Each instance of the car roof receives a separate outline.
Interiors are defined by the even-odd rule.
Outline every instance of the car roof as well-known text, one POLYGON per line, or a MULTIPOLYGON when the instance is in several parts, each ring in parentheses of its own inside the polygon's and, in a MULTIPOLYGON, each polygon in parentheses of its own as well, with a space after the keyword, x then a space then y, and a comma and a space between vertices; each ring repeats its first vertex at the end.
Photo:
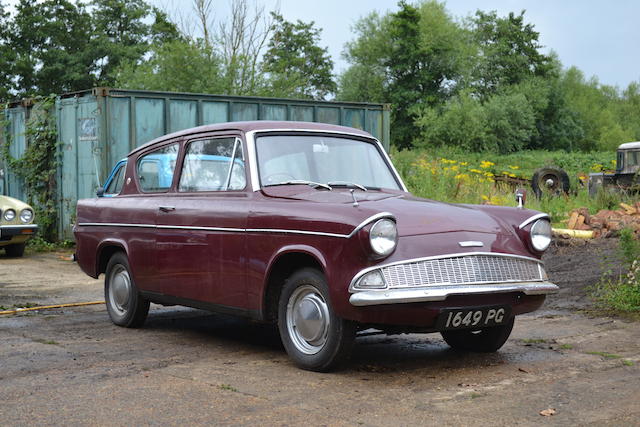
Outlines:
POLYGON ((636 141, 638 142, 634 142, 624 143, 619 146, 618 149, 640 149, 640 141, 636 141))
POLYGON ((212 124, 186 129, 159 137, 131 151, 128 156, 133 154, 159 142, 166 140, 198 133, 220 131, 238 131, 246 133, 252 131, 284 130, 301 131, 319 131, 334 132, 359 135, 364 137, 373 138, 369 133, 359 129, 343 126, 313 122, 277 121, 241 121, 239 122, 231 122, 212 124))

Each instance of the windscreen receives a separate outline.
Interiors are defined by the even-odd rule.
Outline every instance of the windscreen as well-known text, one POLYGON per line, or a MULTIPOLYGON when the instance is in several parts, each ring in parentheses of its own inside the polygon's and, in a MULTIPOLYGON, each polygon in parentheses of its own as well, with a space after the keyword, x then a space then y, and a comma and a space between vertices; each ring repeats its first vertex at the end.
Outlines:
POLYGON ((256 145, 261 186, 276 185, 293 181, 310 181, 326 184, 340 182, 357 184, 370 188, 401 189, 390 168, 375 144, 361 140, 340 137, 317 135, 267 135, 257 137, 256 145))

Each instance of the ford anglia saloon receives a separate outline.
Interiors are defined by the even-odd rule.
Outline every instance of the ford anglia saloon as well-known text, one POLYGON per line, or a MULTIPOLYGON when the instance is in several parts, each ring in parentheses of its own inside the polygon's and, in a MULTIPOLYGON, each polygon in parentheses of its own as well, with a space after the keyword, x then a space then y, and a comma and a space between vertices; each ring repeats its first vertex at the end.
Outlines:
POLYGON ((105 299, 112 322, 129 328, 143 325, 151 302, 166 305, 183 305, 277 324, 285 350, 295 363, 306 370, 327 371, 348 357, 358 330, 374 328, 384 332, 440 332, 447 343, 457 350, 489 352, 498 350, 510 336, 516 315, 536 310, 558 287, 549 281, 540 258, 552 240, 548 215, 517 207, 453 205, 411 196, 380 143, 364 130, 315 123, 259 121, 207 125, 167 135, 138 148, 119 162, 97 198, 78 201, 75 231, 79 266, 93 278, 105 273, 105 299))

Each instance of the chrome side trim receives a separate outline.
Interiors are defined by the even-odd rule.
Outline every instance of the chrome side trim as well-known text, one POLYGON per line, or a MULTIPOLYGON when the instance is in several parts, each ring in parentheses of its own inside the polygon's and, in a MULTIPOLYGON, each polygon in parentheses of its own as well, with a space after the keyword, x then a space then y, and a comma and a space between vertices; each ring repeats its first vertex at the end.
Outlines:
POLYGON ((529 224, 539 219, 540 219, 544 218, 549 219, 549 215, 545 213, 541 213, 533 216, 527 219, 519 225, 518 229, 522 229, 525 227, 529 224))
POLYGON ((0 225, 0 229, 37 229, 39 225, 35 224, 23 224, 19 225, 0 225))
POLYGON ((143 228, 160 229, 188 230, 199 231, 230 232, 243 233, 247 232, 258 233, 282 233, 306 235, 313 235, 348 239, 351 235, 333 233, 319 232, 300 230, 274 229, 255 229, 235 228, 215 227, 193 226, 177 226, 165 225, 143 224, 108 223, 107 223, 79 223, 78 226, 92 226, 115 227, 143 228))
POLYGON ((344 238, 346 239, 350 237, 350 235, 332 233, 320 232, 307 231, 299 230, 275 229, 245 229, 244 231, 248 232, 263 233, 281 233, 292 234, 311 235, 315 235, 331 237, 344 238))
POLYGON ((257 159, 255 143, 255 135, 259 133, 280 132, 320 133, 351 136, 361 138, 366 138, 374 141, 378 149, 382 154, 386 162, 390 167, 398 183, 400 183, 402 191, 409 192, 401 177, 395 168, 388 154, 384 149, 380 141, 371 135, 366 135, 345 131, 335 131, 315 129, 261 129, 247 132, 245 136, 247 143, 247 151, 249 155, 251 178, 252 188, 254 192, 260 190, 260 186, 257 165, 257 159))
POLYGON ((534 258, 520 255, 491 252, 465 252, 461 253, 456 253, 410 259, 388 263, 376 265, 362 270, 355 275, 350 284, 349 289, 350 292, 361 292, 363 291, 353 289, 353 287, 359 278, 368 273, 374 270, 381 269, 392 266, 404 264, 409 264, 424 261, 449 258, 472 256, 482 255, 487 256, 512 257, 536 262, 541 265, 545 264, 541 260, 534 258))
POLYGON ((370 223, 379 219, 385 218, 389 218, 393 220, 395 223, 396 219, 395 216, 391 213, 387 212, 383 212, 371 216, 360 223, 347 237, 348 238, 352 237, 354 235, 359 231, 370 223))
POLYGON ((287 229, 237 228, 214 227, 194 226, 178 226, 166 225, 144 224, 112 223, 78 223, 77 226, 92 226, 115 227, 147 228, 160 229, 192 230, 201 231, 232 232, 267 233, 280 233, 304 235, 313 235, 329 237, 349 239, 368 224, 378 219, 385 218, 390 218, 395 221, 393 214, 386 212, 382 212, 371 216, 358 225, 350 234, 345 234, 287 229))
POLYGON ((154 224, 139 224, 119 223, 79 223, 76 225, 81 226, 95 226, 116 227, 120 227, 141 228, 156 228, 158 227, 154 224))
POLYGON ((362 291, 352 294, 348 302, 355 306, 363 306, 406 303, 441 301, 452 295, 466 295, 500 293, 515 292, 521 292, 527 295, 543 295, 557 293, 559 289, 558 286, 550 282, 526 282, 524 283, 511 283, 464 286, 444 286, 438 287, 415 289, 376 290, 362 291))
POLYGON ((176 226, 162 225, 158 225, 154 228, 161 229, 179 229, 186 230, 205 231, 209 231, 232 232, 245 232, 247 229, 228 228, 216 227, 210 227, 188 226, 176 226))

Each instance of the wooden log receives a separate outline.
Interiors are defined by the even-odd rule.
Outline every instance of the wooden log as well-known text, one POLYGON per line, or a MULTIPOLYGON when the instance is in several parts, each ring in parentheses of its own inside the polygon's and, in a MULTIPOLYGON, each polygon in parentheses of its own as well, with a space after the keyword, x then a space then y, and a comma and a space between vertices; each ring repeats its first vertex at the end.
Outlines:
POLYGON ((579 216, 578 212, 574 211, 573 213, 572 211, 568 224, 568 229, 574 229, 579 216))

